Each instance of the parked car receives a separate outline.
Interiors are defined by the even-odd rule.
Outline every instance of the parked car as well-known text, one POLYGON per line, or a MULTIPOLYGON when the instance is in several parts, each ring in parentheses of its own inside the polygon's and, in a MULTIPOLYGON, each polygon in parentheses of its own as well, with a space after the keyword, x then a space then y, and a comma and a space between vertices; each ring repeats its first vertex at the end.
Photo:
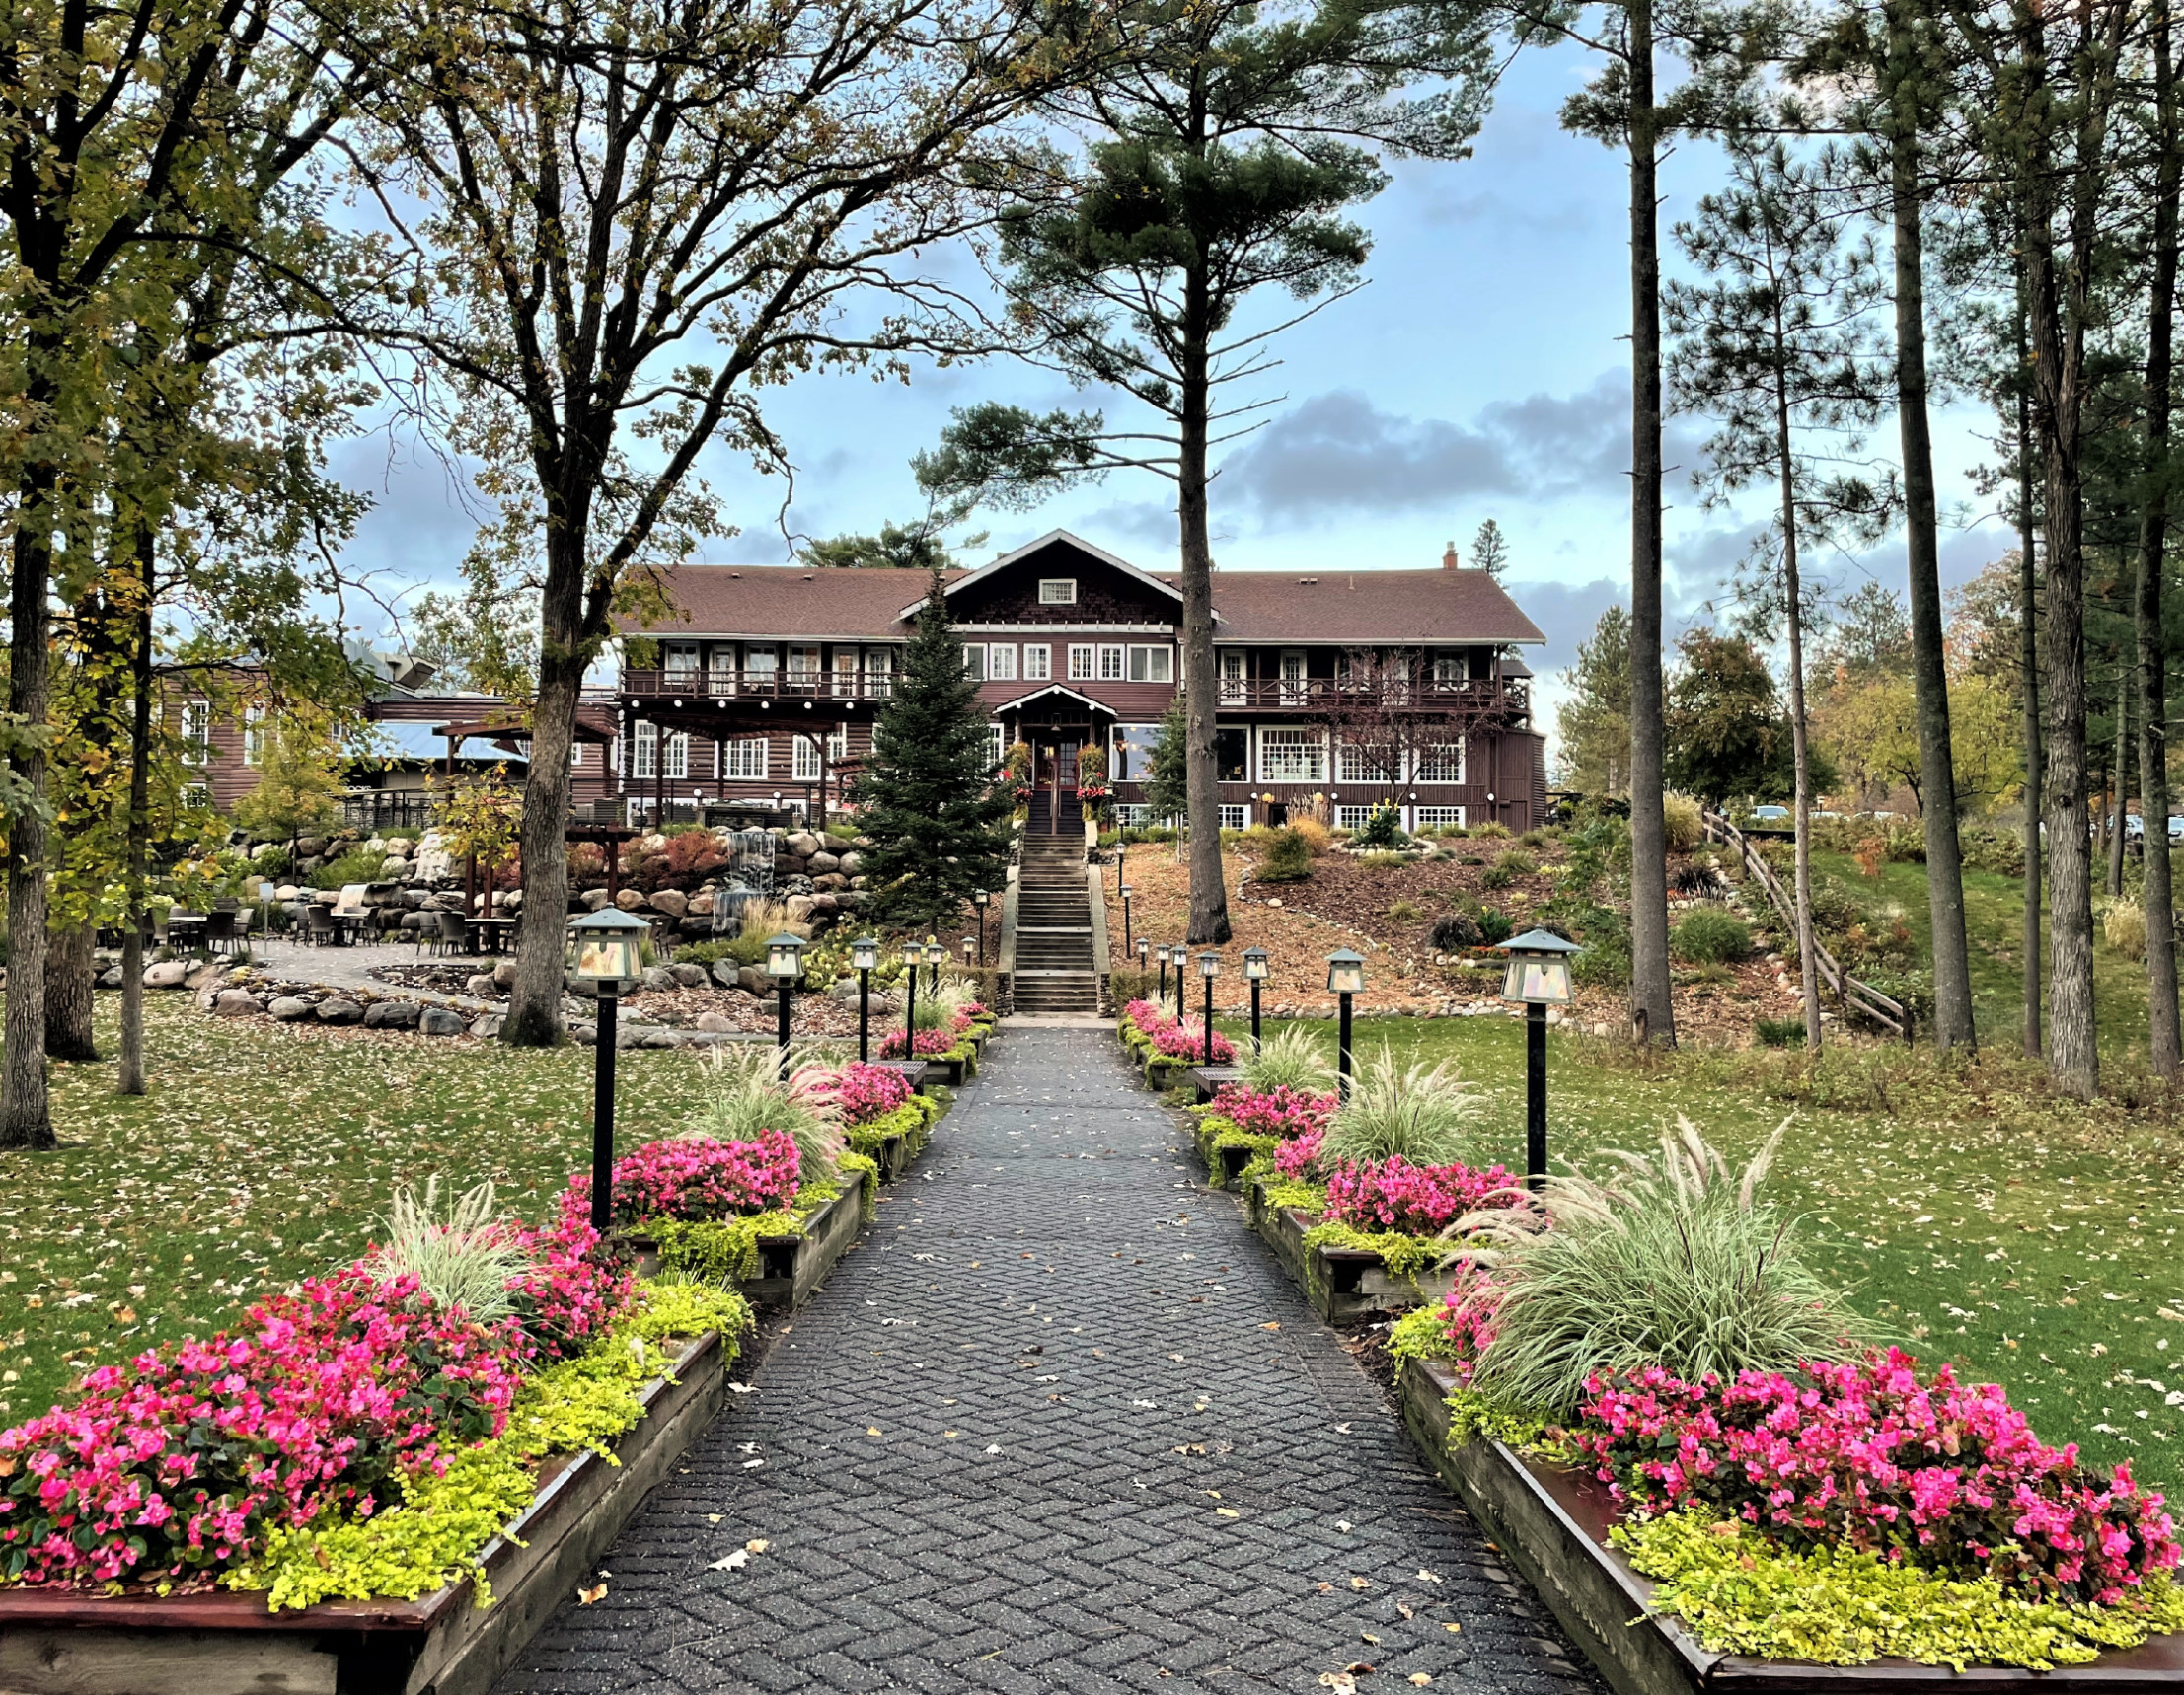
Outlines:
POLYGON ((1776 804, 1768 804, 1754 807, 1751 815, 1755 822, 1772 825, 1785 824, 1791 822, 1792 814, 1790 808, 1776 804))

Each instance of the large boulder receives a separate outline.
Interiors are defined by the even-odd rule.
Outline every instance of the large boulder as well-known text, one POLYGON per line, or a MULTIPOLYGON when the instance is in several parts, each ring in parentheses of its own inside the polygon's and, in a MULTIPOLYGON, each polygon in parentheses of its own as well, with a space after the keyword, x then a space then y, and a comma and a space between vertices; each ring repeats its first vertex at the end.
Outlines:
POLYGON ((567 1034, 571 1042, 577 1045, 592 1046, 596 1044, 597 1036, 596 1024, 586 1022, 572 1022, 567 1027, 567 1034))
POLYGON ((709 1011, 700 1014, 695 1021, 695 1028, 701 1032, 714 1033, 723 1033, 735 1031, 736 1027, 732 1020, 717 1012, 709 1011))
POLYGON ((848 888, 850 879, 837 872, 827 872, 814 877, 812 883, 815 893, 830 894, 838 893, 848 888))
POLYGON ((825 874, 834 872, 839 868, 840 859, 836 854, 823 850, 811 854, 806 869, 816 878, 825 874))
POLYGON ((318 858, 325 854, 327 848, 325 840, 317 837, 301 837, 295 843, 295 853, 298 858, 318 858))
POLYGON ((704 987, 708 980, 706 968, 695 963, 673 964, 667 968, 681 987, 690 988, 704 987))
POLYGON ((506 1016, 499 1013, 486 1013, 478 1016, 469 1028, 469 1033, 474 1037, 485 1039, 497 1038, 506 1016))
POLYGON ((677 1029, 662 1027, 655 1027, 646 1031, 643 1037, 643 1046, 650 1049, 673 1049, 684 1045, 683 1033, 677 1029))
POLYGON ((821 850, 822 845, 818 837, 808 832, 796 832, 789 835, 784 844, 789 852, 800 859, 806 859, 821 850))
POLYGON ((686 909, 686 916, 710 916, 714 911, 715 891, 709 887, 700 890, 689 897, 686 909))
POLYGON ((860 994, 860 984, 856 977, 845 977, 836 980, 827 992, 833 998, 851 1001, 858 1000, 860 994))
POLYGON ((603 910, 609 902, 608 891, 603 887, 582 891, 579 899, 586 910, 593 913, 603 910))
POLYGON ((272 999, 266 1007, 267 1012, 276 1020, 286 1022, 296 1021, 309 1017, 314 1009, 314 1003, 299 996, 283 995, 272 999))
POLYGON ((800 922, 808 920, 814 910, 813 899, 809 893, 791 894, 785 903, 785 909, 790 922, 800 922))
POLYGON ((807 898, 811 901, 811 917, 815 920, 834 913, 839 909, 839 898, 834 892, 819 892, 807 898))
POLYGON ((648 991, 671 991, 681 986, 673 972, 669 967, 653 966, 642 969, 642 988, 648 991))
POLYGON ((467 1026, 461 1014, 449 1008, 438 1006, 430 1006, 423 1009, 417 1021, 417 1029, 423 1035, 448 1037, 464 1034, 467 1026))
POLYGON ((864 863, 864 855, 854 850, 840 854, 838 864, 834 868, 846 876, 854 877, 862 873, 864 863))
POLYGON ((635 913, 645 905, 645 897, 640 892, 628 888, 623 888, 615 895, 615 904, 621 911, 635 913))
POLYGON ((491 983, 495 990, 507 990, 512 989, 516 973, 515 962, 511 959, 504 959, 496 963, 491 973, 491 983))
POLYGON ((116 964, 100 974, 96 981, 96 988, 104 990, 120 989, 123 985, 124 979, 122 968, 116 964))
POLYGON ((356 1025, 363 1019, 364 1009, 355 1001, 344 997, 337 996, 318 1003, 317 1015, 319 1022, 331 1025, 356 1025))
POLYGON ((386 840, 384 846, 385 852, 389 855, 407 859, 411 855, 413 844, 408 838, 394 837, 386 840))
POLYGON ((292 903, 300 900, 303 892, 298 885, 291 883, 284 883, 277 886, 275 892, 275 900, 281 903, 292 903))
POLYGON ((216 961, 208 961, 191 968, 184 981, 184 987, 191 991, 197 991, 209 988, 226 974, 227 967, 216 961))
POLYGON ((412 867, 408 858, 396 855, 388 855, 383 859, 380 869, 381 877, 388 880, 405 878, 411 875, 412 867))
POLYGON ((755 995, 764 995, 773 989, 772 981, 763 967, 752 965, 738 969, 736 981, 738 987, 755 995))
POLYGON ((480 973, 467 978, 465 985, 465 993, 475 996, 483 996, 491 995, 495 988, 494 976, 490 973, 480 973))
POLYGON ((677 927, 682 934, 694 937, 706 938, 713 934, 711 918, 707 916, 692 916, 686 915, 679 922, 677 927))
POLYGON ((724 957, 715 961, 712 969, 712 974, 715 981, 724 988, 733 988, 740 987, 740 974, 743 968, 732 958, 724 957))
POLYGON ((688 898, 684 893, 671 889, 659 889, 651 895, 649 903, 652 910, 677 919, 683 917, 688 907, 688 898))
POLYGON ((226 1017, 249 1016, 257 1014, 262 1009, 257 998, 247 991, 239 989, 228 989, 219 993, 213 1001, 212 1010, 216 1016, 226 1017))
POLYGON ((392 999, 376 1001, 364 1012, 362 1022, 366 1028, 413 1029, 417 1025, 421 1010, 415 1002, 392 999))

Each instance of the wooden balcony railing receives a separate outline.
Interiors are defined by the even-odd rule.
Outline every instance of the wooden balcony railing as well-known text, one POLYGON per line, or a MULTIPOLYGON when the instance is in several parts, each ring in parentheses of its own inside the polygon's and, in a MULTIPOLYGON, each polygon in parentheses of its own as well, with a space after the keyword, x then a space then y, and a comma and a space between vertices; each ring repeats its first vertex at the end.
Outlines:
POLYGON ((887 700, 893 695, 894 674, 789 671, 711 667, 694 669, 625 668, 621 673, 620 692, 627 696, 696 700, 760 699, 818 700, 887 700))
POLYGON ((1217 702, 1224 707, 1326 713, 1362 707, 1385 707, 1473 715, 1520 708, 1524 701, 1521 684, 1513 681, 1486 680, 1403 682, 1386 679, 1363 681, 1335 678, 1222 680, 1217 683, 1217 702))

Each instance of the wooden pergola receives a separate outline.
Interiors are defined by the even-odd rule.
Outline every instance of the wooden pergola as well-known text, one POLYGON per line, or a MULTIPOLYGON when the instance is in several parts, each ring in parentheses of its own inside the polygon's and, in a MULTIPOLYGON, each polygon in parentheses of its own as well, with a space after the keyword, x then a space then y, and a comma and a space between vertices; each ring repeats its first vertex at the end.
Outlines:
MULTIPOLYGON (((480 720, 457 721, 433 727, 431 733, 448 741, 445 774, 452 779, 463 743, 472 739, 487 739, 510 754, 523 754, 531 733, 528 723, 520 718, 503 715, 480 720)), ((619 847, 637 833, 623 826, 577 822, 573 818, 565 825, 565 844, 587 842, 603 847, 610 905, 619 891, 619 847)), ((617 725, 598 714, 579 708, 573 728, 573 739, 578 745, 611 747, 617 736, 617 725)), ((476 906, 477 861, 474 853, 467 862, 465 880, 465 915, 468 920, 476 906)))

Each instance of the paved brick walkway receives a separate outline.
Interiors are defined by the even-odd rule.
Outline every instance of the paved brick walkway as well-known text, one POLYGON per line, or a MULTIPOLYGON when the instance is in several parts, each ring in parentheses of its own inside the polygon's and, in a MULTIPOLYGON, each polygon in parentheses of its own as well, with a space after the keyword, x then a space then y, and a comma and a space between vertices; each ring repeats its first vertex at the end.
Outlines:
POLYGON ((1184 1137, 1123 1069, 1110 1036, 1093 1031, 1013 1030, 823 1293, 793 1322, 743 1395, 649 1502, 604 1565, 610 1593, 594 1606, 566 1605, 500 1686, 501 1695, 580 1691, 1318 1691, 1320 1675, 1366 1660, 1363 1691, 1407 1688, 1410 1673, 1486 1695, 1592 1695, 1600 1688, 1544 1611, 1417 1462, 1376 1388, 1311 1314, 1226 1196, 1201 1189, 1184 1137), (709 1567, 756 1537, 770 1544, 738 1571, 709 1567))

